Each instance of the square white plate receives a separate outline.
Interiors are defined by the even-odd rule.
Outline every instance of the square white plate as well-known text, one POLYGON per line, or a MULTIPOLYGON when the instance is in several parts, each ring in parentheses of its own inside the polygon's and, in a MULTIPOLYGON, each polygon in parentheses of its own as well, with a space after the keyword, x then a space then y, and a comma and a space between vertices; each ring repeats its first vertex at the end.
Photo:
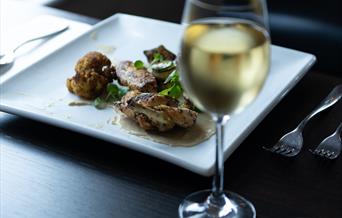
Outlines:
MULTIPOLYGON (((182 29, 180 25, 151 19, 122 14, 117 14, 95 25, 92 29, 30 67, 5 80, 0 81, 1 89, 0 110, 19 115, 102 139, 111 142, 151 155, 178 165, 199 174, 208 176, 213 173, 214 159, 214 137, 192 147, 174 147, 150 141, 127 133, 116 125, 113 125, 109 122, 113 116, 113 110, 97 110, 93 107, 70 107, 67 103, 78 98, 68 92, 65 85, 66 78, 71 77, 74 73, 74 66, 77 60, 86 53, 92 50, 97 50, 102 46, 114 46, 117 50, 108 56, 116 60, 145 60, 142 51, 162 44, 177 54, 182 29)), ((231 154, 256 126, 293 86, 298 82, 315 60, 314 55, 272 45, 272 61, 270 74, 263 89, 257 99, 242 113, 232 117, 227 128, 225 145, 225 160, 231 154)))

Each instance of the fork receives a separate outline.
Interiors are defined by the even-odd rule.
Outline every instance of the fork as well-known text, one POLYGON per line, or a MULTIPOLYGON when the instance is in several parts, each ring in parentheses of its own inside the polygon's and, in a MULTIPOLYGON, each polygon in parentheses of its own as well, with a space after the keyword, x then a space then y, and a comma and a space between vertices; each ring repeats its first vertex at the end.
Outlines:
POLYGON ((327 97, 323 99, 319 105, 308 115, 303 119, 295 129, 290 132, 286 134, 273 146, 269 148, 263 147, 264 149, 284 156, 291 157, 296 156, 301 150, 303 146, 303 138, 302 133, 305 126, 309 120, 322 111, 330 107, 336 103, 342 96, 342 84, 337 86, 331 91, 327 97))
POLYGON ((317 155, 330 159, 334 159, 338 157, 341 151, 342 144, 340 135, 342 131, 342 123, 340 123, 340 124, 337 128, 334 133, 326 138, 313 150, 310 149, 310 153, 311 152, 316 155, 317 155))
POLYGON ((61 24, 61 25, 56 27, 52 29, 47 29, 42 35, 31 37, 33 38, 25 39, 25 40, 21 42, 13 48, 9 50, 4 54, 0 54, 0 67, 5 65, 9 65, 13 63, 15 59, 15 53, 19 48, 28 43, 33 41, 37 40, 54 36, 60 33, 61 33, 69 28, 69 26, 65 24, 61 24))

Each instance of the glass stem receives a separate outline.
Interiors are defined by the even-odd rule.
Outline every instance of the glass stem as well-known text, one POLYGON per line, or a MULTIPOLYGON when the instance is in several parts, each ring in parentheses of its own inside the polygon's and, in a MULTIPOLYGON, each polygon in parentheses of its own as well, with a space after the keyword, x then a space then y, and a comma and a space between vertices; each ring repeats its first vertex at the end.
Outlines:
POLYGON ((216 126, 216 142, 215 163, 215 174, 213 178, 213 182, 212 193, 213 197, 216 198, 222 196, 223 191, 224 179, 224 157, 223 153, 224 133, 224 126, 228 120, 230 116, 217 116, 216 118, 215 116, 216 126))

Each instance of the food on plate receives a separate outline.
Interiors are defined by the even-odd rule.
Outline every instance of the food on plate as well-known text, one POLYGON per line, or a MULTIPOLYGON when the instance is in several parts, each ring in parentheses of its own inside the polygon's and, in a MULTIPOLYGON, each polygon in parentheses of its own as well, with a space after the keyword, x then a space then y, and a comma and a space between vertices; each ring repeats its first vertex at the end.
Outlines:
POLYGON ((88 53, 78 60, 77 65, 76 63, 75 69, 76 73, 94 71, 99 74, 105 77, 109 80, 112 81, 115 76, 115 69, 110 60, 103 54, 99 52, 93 51, 88 53))
POLYGON ((162 57, 166 60, 173 61, 176 59, 176 55, 172 53, 172 52, 168 50, 162 45, 161 45, 156 48, 154 48, 150 50, 146 50, 143 52, 147 58, 149 63, 153 62, 153 59, 154 61, 156 55, 160 55, 162 57))
POLYGON ((75 69, 76 75, 67 81, 67 86, 69 91, 85 99, 95 99, 93 104, 96 108, 101 109, 109 106, 113 106, 121 112, 126 117, 136 122, 141 129, 148 130, 156 130, 160 132, 164 132, 172 129, 176 126, 186 128, 193 126, 196 122, 198 115, 189 99, 184 95, 174 60, 176 56, 162 45, 158 47, 144 52, 148 60, 148 63, 138 60, 134 62, 130 61, 122 61, 117 64, 115 68, 106 56, 98 52, 90 52, 80 59, 77 63, 75 69))
POLYGON ((186 128, 194 125, 197 117, 197 113, 187 108, 180 107, 178 101, 168 96, 163 96, 157 93, 141 93, 137 91, 131 91, 126 94, 118 105, 118 108, 128 117, 135 120, 141 128, 147 130, 151 130, 166 131, 172 129, 175 125, 186 128))
POLYGON ((176 68, 174 61, 176 57, 172 52, 169 51, 162 45, 158 47, 150 50, 144 51, 144 53, 148 60, 148 64, 142 67, 146 67, 148 71, 152 73, 158 81, 160 86, 161 85, 162 85, 164 81, 176 68))
POLYGON ((138 90, 142 92, 157 92, 157 82, 155 77, 150 72, 149 73, 145 67, 139 68, 135 67, 133 62, 129 61, 122 61, 117 65, 116 70, 116 74, 120 83, 123 85, 127 86, 131 89, 134 90, 138 90))
POLYGON ((120 85, 115 79, 112 83, 107 84, 106 91, 100 96, 96 98, 93 104, 98 109, 103 109, 110 105, 113 105, 115 102, 120 101, 123 96, 129 91, 129 88, 125 86, 120 85))
POLYGON ((107 84, 111 83, 115 75, 115 69, 112 65, 111 61, 104 55, 98 52, 90 52, 86 54, 86 55, 79 59, 75 67, 76 74, 72 78, 68 78, 66 84, 69 91, 85 99, 92 100, 101 95, 105 91, 107 84))
POLYGON ((85 99, 90 100, 94 99, 103 93, 106 87, 106 86, 109 82, 106 78, 99 74, 93 71, 89 72, 85 72, 77 73, 76 75, 69 79, 67 79, 67 87, 69 91, 85 99))

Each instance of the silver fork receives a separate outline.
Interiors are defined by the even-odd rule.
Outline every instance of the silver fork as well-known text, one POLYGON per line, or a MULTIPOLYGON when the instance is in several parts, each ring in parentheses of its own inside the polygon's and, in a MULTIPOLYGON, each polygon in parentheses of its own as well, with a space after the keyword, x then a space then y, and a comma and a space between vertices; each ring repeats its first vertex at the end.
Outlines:
POLYGON ((296 156, 301 150, 303 146, 303 139, 302 132, 305 126, 309 120, 322 111, 330 107, 336 103, 342 96, 342 84, 335 87, 329 94, 326 98, 322 100, 320 104, 307 116, 303 119, 295 129, 290 132, 286 134, 273 146, 269 148, 263 147, 265 149, 269 151, 289 157, 296 156))
POLYGON ((341 136, 342 127, 342 123, 340 123, 340 124, 337 128, 334 133, 326 138, 313 150, 310 149, 310 150, 313 154, 317 155, 330 159, 334 159, 338 157, 341 152, 342 144, 340 134, 341 136))

